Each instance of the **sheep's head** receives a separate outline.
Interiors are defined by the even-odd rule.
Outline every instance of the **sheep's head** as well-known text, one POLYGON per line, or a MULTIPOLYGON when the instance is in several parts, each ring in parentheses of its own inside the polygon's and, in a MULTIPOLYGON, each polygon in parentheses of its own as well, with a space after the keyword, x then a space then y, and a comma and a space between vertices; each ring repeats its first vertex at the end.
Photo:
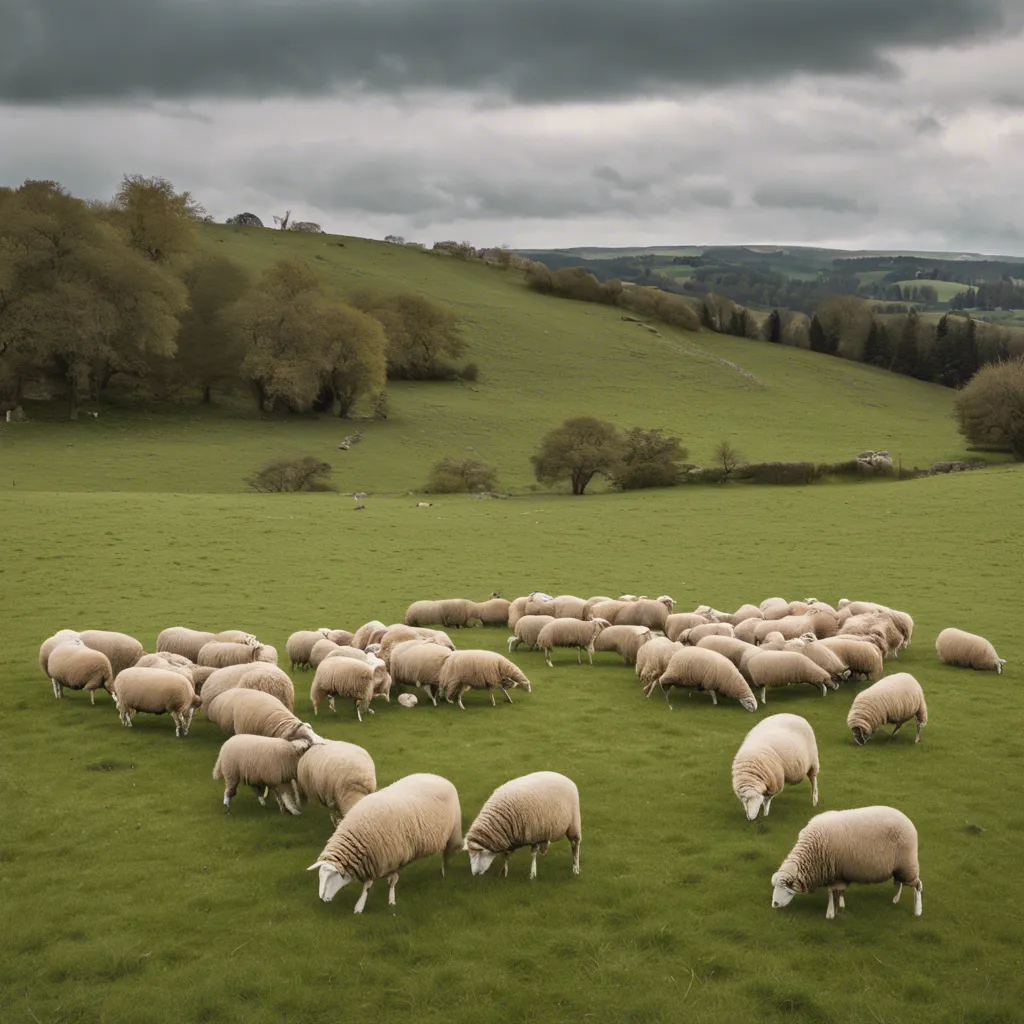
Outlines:
POLYGON ((656 600, 666 606, 670 613, 674 610, 674 599, 667 595, 661 595, 656 600))
POLYGON ((856 725, 851 727, 851 731, 855 742, 859 745, 864 745, 873 733, 873 731, 866 728, 865 726, 856 725))
POLYGON ((748 787, 743 789, 737 794, 744 807, 747 820, 752 821, 756 819, 764 802, 764 794, 748 787))
POLYGON ((758 706, 756 697, 752 695, 748 697, 746 696, 740 699, 740 704, 747 711, 752 713, 757 711, 758 706))
POLYGON ((291 738, 294 741, 305 741, 310 745, 314 745, 324 743, 324 739, 315 733, 310 723, 304 722, 300 722, 293 730, 291 738))
POLYGON ((322 637, 326 638, 330 638, 331 630, 325 627, 321 627, 316 630, 316 632, 320 633, 322 637))
POLYGON ((497 856, 497 852, 483 848, 478 844, 467 839, 463 844, 463 850, 469 853, 471 864, 471 871, 474 876, 484 874, 497 856))
POLYGON ((294 740, 290 741, 290 745, 295 753, 300 756, 313 745, 307 737, 302 739, 294 740))
POLYGON ((801 881, 788 873, 780 871, 773 875, 771 881, 773 888, 772 904, 773 908, 779 908, 787 906, 792 900, 796 893, 805 891, 805 887, 801 881))
POLYGON ((705 605, 700 605, 695 609, 694 613, 701 615, 709 615, 713 610, 711 606, 705 605))
POLYGON ((256 636, 252 634, 245 634, 244 638, 242 642, 247 645, 255 648, 262 646, 260 642, 256 636))
POLYGON ((850 599, 844 598, 840 599, 838 603, 837 608, 841 609, 845 607, 851 603, 850 599))
POLYGON ((308 867, 308 871, 319 870, 319 898, 324 902, 330 902, 339 890, 351 882, 354 876, 346 872, 342 872, 333 862, 319 861, 308 867))
POLYGON ((818 636, 813 632, 807 632, 802 634, 799 638, 801 640, 806 644, 812 643, 816 641, 818 636))

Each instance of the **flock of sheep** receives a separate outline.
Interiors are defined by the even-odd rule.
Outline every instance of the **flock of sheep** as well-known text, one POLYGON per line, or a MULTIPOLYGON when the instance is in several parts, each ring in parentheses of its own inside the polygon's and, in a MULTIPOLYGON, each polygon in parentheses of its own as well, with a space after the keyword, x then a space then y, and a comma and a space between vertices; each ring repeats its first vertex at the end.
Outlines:
MULTIPOLYGON (((518 687, 531 692, 530 680, 507 657, 487 650, 456 650, 446 629, 482 624, 510 626, 509 653, 522 646, 542 651, 549 666, 555 648, 576 648, 578 664, 584 651, 615 651, 634 666, 646 696, 678 686, 733 699, 754 713, 772 688, 807 683, 824 695, 850 678, 873 683, 854 699, 846 724, 861 745, 882 725, 916 721, 916 743, 928 718, 923 689, 907 672, 883 677, 883 659, 910 645, 914 626, 910 615, 875 603, 840 601, 836 608, 814 599, 790 602, 777 597, 727 614, 704 605, 689 613, 674 613, 672 598, 552 596, 537 592, 510 602, 497 597, 481 603, 460 599, 414 602, 401 623, 368 622, 354 632, 326 629, 293 632, 285 645, 291 669, 314 669, 310 697, 315 714, 325 700, 333 712, 336 698, 352 699, 359 722, 375 697, 389 701, 394 684, 465 707, 462 698, 470 689, 504 692, 518 687)), ((223 780, 226 811, 241 785, 252 787, 262 805, 271 792, 282 812, 299 814, 303 800, 315 799, 329 809, 336 828, 314 865, 324 902, 353 880, 363 882, 355 912, 362 912, 373 881, 387 877, 392 906, 400 868, 421 857, 442 853, 442 876, 450 853, 468 851, 473 874, 482 874, 500 854, 506 875, 511 851, 532 847, 531 879, 536 876, 536 856, 563 836, 571 845, 574 873, 579 873, 581 825, 578 787, 564 775, 543 771, 513 779, 493 791, 463 839, 458 793, 450 781, 433 774, 412 774, 378 791, 374 762, 365 748, 323 738, 294 714, 294 683, 277 664, 277 650, 242 630, 215 634, 176 626, 159 633, 154 654, 126 633, 60 630, 42 644, 38 660, 58 699, 66 689, 109 692, 125 727, 138 712, 170 715, 177 735, 187 735, 196 708, 228 735, 214 764, 213 779, 223 780)), ((890 806, 819 813, 807 825, 773 879, 773 907, 785 906, 795 893, 828 887, 828 918, 843 907, 847 884, 894 880, 915 889, 915 915, 922 912, 916 831, 910 819, 890 806)), ((752 821, 785 786, 809 778, 816 807, 819 761, 813 728, 798 715, 776 713, 749 731, 733 761, 733 789, 752 821)), ((949 664, 1001 672, 1004 663, 986 639, 946 628, 935 642, 940 659, 949 664)), ((397 700, 406 707, 416 706, 416 695, 405 691, 397 700)))

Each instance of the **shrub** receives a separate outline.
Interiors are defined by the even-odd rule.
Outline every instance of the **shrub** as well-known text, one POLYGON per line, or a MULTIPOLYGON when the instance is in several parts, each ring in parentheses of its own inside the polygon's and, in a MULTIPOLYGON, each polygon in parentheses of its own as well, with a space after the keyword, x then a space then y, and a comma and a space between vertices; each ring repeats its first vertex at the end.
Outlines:
POLYGON ((479 375, 479 366, 474 362, 469 362, 460 369, 456 371, 457 376, 461 379, 468 382, 477 382, 479 375))
POLYGON ((613 484, 621 490, 674 486, 679 483, 683 472, 683 466, 688 454, 678 438, 665 435, 661 429, 646 430, 638 427, 627 431, 623 438, 620 467, 613 477, 613 484))
POLYGON ((821 468, 810 462, 769 462, 771 463, 749 464, 735 471, 736 478, 745 480, 758 484, 789 485, 808 485, 819 479, 821 475, 821 468))
POLYGON ((313 456, 300 456, 291 458, 273 460, 264 464, 253 477, 246 478, 244 482, 251 490, 277 493, 288 492, 333 491, 337 489, 330 481, 332 470, 331 465, 313 456))
POLYGON ((471 493, 492 491, 496 489, 497 481, 497 469, 475 459, 455 459, 447 456, 434 463, 424 489, 428 493, 471 493))
POLYGON ((1011 450, 1017 460, 1024 459, 1024 356, 1006 361, 988 364, 978 371, 956 398, 955 407, 961 433, 972 445, 988 448, 996 447, 1011 450))

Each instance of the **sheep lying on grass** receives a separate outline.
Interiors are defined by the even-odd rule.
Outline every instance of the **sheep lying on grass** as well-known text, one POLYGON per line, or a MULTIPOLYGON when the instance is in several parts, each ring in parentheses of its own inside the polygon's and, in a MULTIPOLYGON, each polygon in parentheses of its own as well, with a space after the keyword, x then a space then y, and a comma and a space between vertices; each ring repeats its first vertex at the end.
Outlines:
POLYGON ((457 791, 449 780, 433 774, 413 774, 366 796, 356 804, 339 824, 315 863, 309 869, 319 871, 319 898, 325 902, 331 901, 340 889, 355 879, 363 881, 363 890, 355 906, 355 913, 362 913, 371 887, 376 879, 386 876, 389 884, 389 906, 396 905, 395 889, 401 868, 415 860, 438 852, 442 854, 442 878, 448 856, 461 848, 461 813, 457 791))
MULTIPOLYGON (((757 710, 757 701, 746 681, 730 660, 714 651, 696 647, 683 647, 672 658, 658 682, 668 701, 669 691, 673 686, 691 688, 710 693, 714 704, 718 704, 718 694, 738 700, 745 709, 752 712, 757 710)), ((645 694, 648 698, 653 689, 653 684, 646 687, 645 694)))
POLYGON ((347 697, 354 701, 358 722, 362 722, 362 712, 375 713, 369 705, 374 696, 382 696, 390 703, 391 678, 383 661, 374 657, 372 662, 362 662, 351 658, 335 657, 324 660, 316 671, 309 695, 315 713, 317 715, 321 701, 326 695, 331 712, 335 711, 335 697, 347 697))
POLYGON ((101 652, 85 646, 79 639, 64 641, 52 647, 46 660, 46 665, 50 678, 55 699, 63 697, 63 688, 89 691, 91 704, 95 705, 95 690, 102 688, 111 691, 114 675, 108 658, 101 652))
POLYGON ((744 807, 747 819, 754 821, 763 805, 763 815, 768 816, 771 800, 784 789, 784 783, 797 784, 806 777, 811 783, 812 806, 817 806, 819 759, 813 728, 803 717, 790 714, 775 714, 764 719, 749 731, 733 760, 732 779, 734 792, 744 807))
POLYGON ((1007 660, 999 658, 993 645, 983 637, 954 628, 945 628, 938 636, 935 645, 940 661, 947 664, 979 670, 994 670, 1000 674, 1007 660))
POLYGON ((423 688, 436 708, 438 698, 441 694, 440 671, 452 651, 443 646, 420 639, 407 641, 393 647, 390 654, 390 671, 393 684, 423 688))
POLYGON ((773 887, 772 907, 786 907, 796 893, 808 893, 824 886, 828 887, 829 896, 826 918, 836 917, 836 895, 839 911, 845 908, 844 892, 850 884, 873 884, 893 879, 897 887, 893 902, 898 904, 904 884, 915 888, 914 915, 920 916, 923 910, 917 832, 911 820, 895 808, 884 806, 873 806, 846 810, 828 811, 816 816, 800 831, 795 845, 771 880, 773 887))
POLYGON ((362 747, 343 741, 328 740, 309 747, 299 760, 297 778, 301 790, 306 799, 315 798, 332 812, 331 817, 335 825, 364 797, 376 790, 376 778, 374 762, 368 752, 362 747))
POLYGON ((467 832, 462 848, 470 854, 471 868, 473 875, 484 874, 498 854, 503 855, 502 877, 507 877, 509 857, 514 850, 529 845, 532 851, 530 879, 537 878, 537 853, 546 853, 550 843, 565 837, 570 843, 574 874, 580 874, 581 819, 578 789, 573 781, 563 775, 548 771, 540 771, 514 779, 498 787, 486 801, 467 832))
POLYGON ((884 678, 857 694, 848 713, 847 723, 858 745, 863 745, 882 724, 890 723, 895 726, 889 739, 894 738, 903 724, 912 719, 917 721, 915 743, 919 742, 923 728, 927 723, 927 708, 923 690, 915 678, 907 673, 898 673, 884 678))
POLYGON ((600 632, 609 627, 610 623, 604 618, 596 617, 587 621, 583 621, 569 618, 555 619, 543 627, 538 635, 537 644, 544 653, 546 664, 552 668, 551 651, 556 647, 577 648, 578 664, 581 664, 581 653, 583 649, 587 650, 589 663, 593 664, 594 643, 600 632))
POLYGON ((594 652, 615 652, 622 656, 626 664, 635 665, 638 652, 643 646, 653 638, 651 630, 645 626, 633 625, 617 625, 606 628, 597 635, 594 645, 594 652))
POLYGON ((226 813, 230 811, 230 804, 240 784, 252 786, 262 807, 265 801, 268 790, 273 793, 281 812, 296 815, 301 813, 301 798, 297 780, 300 757, 311 747, 308 740, 293 741, 248 734, 231 736, 222 746, 213 770, 213 780, 224 780, 225 788, 223 801, 226 813))
POLYGON ((127 727, 132 727, 132 717, 138 712, 157 714, 168 713, 174 723, 176 737, 187 736, 194 712, 201 702, 189 680, 182 675, 169 669, 131 667, 120 672, 114 680, 113 689, 114 700, 122 722, 127 727))
POLYGON ((469 689, 487 689, 492 705, 496 705, 494 691, 500 689, 510 704, 512 700, 508 690, 519 686, 529 692, 533 691, 530 682, 520 669, 507 658, 495 652, 479 650, 452 651, 442 665, 438 676, 440 688, 449 704, 455 699, 460 709, 466 710, 461 697, 469 689))

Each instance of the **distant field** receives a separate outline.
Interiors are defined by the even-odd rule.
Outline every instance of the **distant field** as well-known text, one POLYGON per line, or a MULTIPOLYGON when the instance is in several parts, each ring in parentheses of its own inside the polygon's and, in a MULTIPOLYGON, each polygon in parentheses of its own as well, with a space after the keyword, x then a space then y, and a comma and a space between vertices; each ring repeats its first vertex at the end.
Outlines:
POLYGON ((965 290, 966 286, 957 282, 923 279, 914 279, 897 282, 902 288, 912 288, 926 285, 934 288, 937 294, 938 301, 944 303, 948 302, 958 293, 965 290))

